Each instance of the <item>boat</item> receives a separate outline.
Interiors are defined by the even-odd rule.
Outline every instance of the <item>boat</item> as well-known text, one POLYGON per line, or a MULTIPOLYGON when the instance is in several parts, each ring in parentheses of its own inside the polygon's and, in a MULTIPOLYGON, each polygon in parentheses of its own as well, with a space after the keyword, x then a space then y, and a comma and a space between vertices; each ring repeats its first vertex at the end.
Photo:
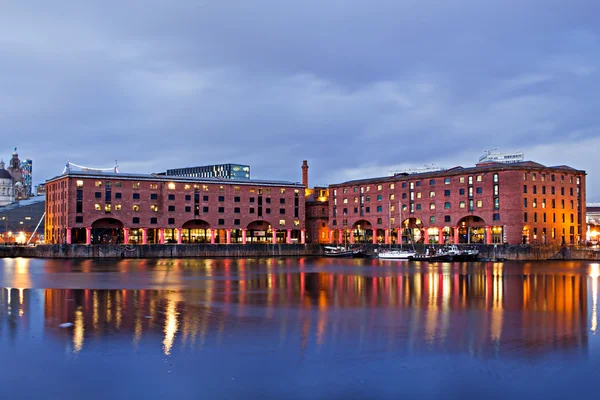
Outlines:
POLYGON ((361 248, 348 248, 341 246, 324 246, 324 255, 327 257, 348 258, 361 256, 360 255, 365 251, 361 248))
POLYGON ((477 260, 479 256, 479 250, 475 249, 465 249, 460 252, 460 254, 456 257, 456 261, 477 261, 477 260))
POLYGON ((414 251, 397 249, 383 249, 378 252, 378 259, 396 259, 405 260, 412 259, 418 254, 414 251))
MULTIPOLYGON (((400 240, 400 249, 392 248, 380 248, 376 256, 380 259, 385 259, 408 260, 413 259, 417 254, 416 249, 415 251, 413 243, 413 250, 403 250, 402 245, 402 240, 400 240)), ((402 229, 402 205, 400 200, 398 204, 399 208, 399 223, 398 230, 402 229)), ((390 211, 389 218, 391 222, 391 209, 390 211)))
POLYGON ((425 254, 418 254, 412 258, 415 260, 422 261, 428 261, 435 262, 440 261, 447 262, 456 261, 461 254, 461 252, 456 245, 450 245, 448 246, 444 246, 437 249, 433 248, 427 248, 425 254))

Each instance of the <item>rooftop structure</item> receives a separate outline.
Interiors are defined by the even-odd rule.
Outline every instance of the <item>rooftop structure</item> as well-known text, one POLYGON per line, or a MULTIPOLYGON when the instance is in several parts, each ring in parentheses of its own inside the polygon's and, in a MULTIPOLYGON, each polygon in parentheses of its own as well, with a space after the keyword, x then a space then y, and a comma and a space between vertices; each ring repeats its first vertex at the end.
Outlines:
POLYGON ((498 152, 497 149, 492 149, 484 152, 484 153, 479 159, 479 163, 485 163, 492 162, 508 164, 523 162, 524 160, 524 153, 522 152, 506 153, 498 152))
POLYGON ((212 165, 169 169, 165 172, 167 176, 177 176, 203 178, 219 178, 237 180, 246 180, 250 179, 250 166, 239 164, 219 164, 217 165, 212 165))

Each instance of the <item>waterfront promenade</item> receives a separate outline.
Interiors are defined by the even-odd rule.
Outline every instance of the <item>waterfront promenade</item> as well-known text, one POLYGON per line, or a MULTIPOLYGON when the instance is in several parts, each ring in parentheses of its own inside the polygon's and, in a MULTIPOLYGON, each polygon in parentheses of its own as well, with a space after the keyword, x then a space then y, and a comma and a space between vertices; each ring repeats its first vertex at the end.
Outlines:
MULTIPOLYGON (((188 244, 184 245, 174 244, 136 245, 112 244, 85 245, 75 244, 56 244, 52 245, 22 246, 0 246, 0 257, 51 258, 71 258, 75 259, 98 258, 196 258, 291 257, 324 256, 324 249, 323 245, 313 244, 304 245, 296 244, 258 244, 254 245, 228 244, 188 244)), ((469 245, 468 248, 477 248, 480 253, 480 261, 501 261, 505 260, 526 261, 559 260, 600 260, 600 249, 570 246, 512 245, 469 245)), ((391 246, 366 244, 361 246, 366 250, 367 257, 376 257, 376 251, 381 248, 387 248, 391 246)), ((416 244, 415 249, 420 252, 424 252, 425 246, 416 244)))

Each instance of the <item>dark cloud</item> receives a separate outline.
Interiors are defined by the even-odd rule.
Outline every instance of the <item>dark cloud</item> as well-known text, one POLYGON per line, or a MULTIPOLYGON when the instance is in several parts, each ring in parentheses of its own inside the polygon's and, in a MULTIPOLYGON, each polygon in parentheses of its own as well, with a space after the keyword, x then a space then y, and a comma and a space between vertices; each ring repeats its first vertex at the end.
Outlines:
POLYGON ((523 150, 528 157, 547 164, 566 164, 588 170, 588 197, 600 200, 600 179, 594 174, 595 154, 589 150, 600 144, 599 104, 600 74, 600 30, 597 23, 600 5, 592 1, 535 0, 527 1, 434 0, 308 1, 292 3, 272 0, 204 2, 155 0, 122 2, 109 0, 91 5, 76 1, 3 3, 0 16, 0 125, 5 159, 16 144, 22 156, 34 159, 34 178, 37 183, 61 172, 66 160, 89 166, 112 166, 115 159, 129 172, 156 172, 170 167, 225 162, 251 163, 254 178, 299 180, 301 159, 309 159, 312 183, 324 184, 354 177, 387 174, 390 170, 434 163, 441 166, 472 165, 485 149, 523 150))

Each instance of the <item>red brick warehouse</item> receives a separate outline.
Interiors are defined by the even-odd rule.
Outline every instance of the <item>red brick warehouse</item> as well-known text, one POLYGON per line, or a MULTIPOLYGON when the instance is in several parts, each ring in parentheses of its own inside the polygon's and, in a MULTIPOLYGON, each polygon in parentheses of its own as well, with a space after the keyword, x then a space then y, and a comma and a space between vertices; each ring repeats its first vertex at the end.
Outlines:
POLYGON ((406 173, 385 177, 357 180, 331 185, 329 189, 329 215, 330 243, 399 243, 402 236, 402 242, 449 243, 510 243, 577 243, 585 238, 585 171, 577 170, 567 166, 547 167, 534 162, 523 162, 504 164, 492 162, 479 164, 469 168, 458 167, 440 171, 411 174, 406 173))
POLYGON ((298 183, 254 180, 231 180, 215 178, 200 178, 84 171, 78 172, 68 171, 63 175, 47 180, 47 192, 45 234, 46 243, 136 243, 140 244, 165 243, 305 243, 305 198, 304 187, 298 183))

